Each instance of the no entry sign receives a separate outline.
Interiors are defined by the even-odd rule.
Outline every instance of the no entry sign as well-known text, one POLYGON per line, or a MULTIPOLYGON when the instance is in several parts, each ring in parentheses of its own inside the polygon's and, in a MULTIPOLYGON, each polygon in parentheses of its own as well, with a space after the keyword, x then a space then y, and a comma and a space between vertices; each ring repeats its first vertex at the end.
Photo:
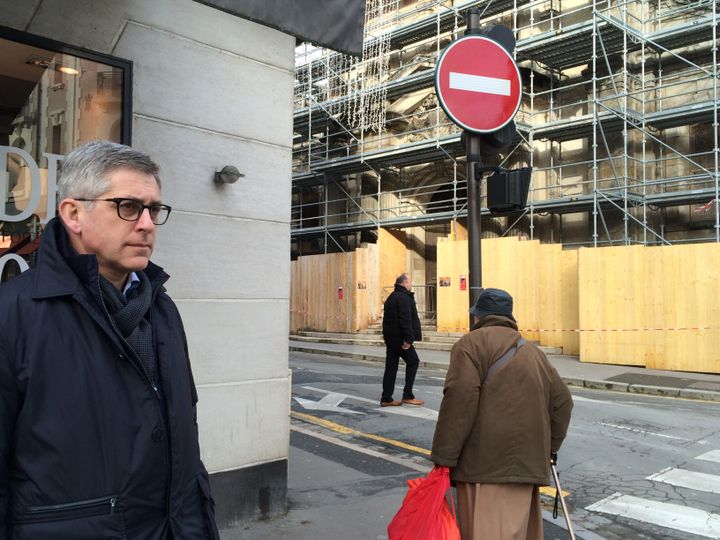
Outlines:
POLYGON ((435 82, 437 95, 443 109, 454 122, 464 129, 479 133, 489 133, 500 129, 513 119, 521 103, 522 93, 521 77, 515 61, 503 46, 488 37, 472 35, 454 41, 444 50, 437 64, 435 82))

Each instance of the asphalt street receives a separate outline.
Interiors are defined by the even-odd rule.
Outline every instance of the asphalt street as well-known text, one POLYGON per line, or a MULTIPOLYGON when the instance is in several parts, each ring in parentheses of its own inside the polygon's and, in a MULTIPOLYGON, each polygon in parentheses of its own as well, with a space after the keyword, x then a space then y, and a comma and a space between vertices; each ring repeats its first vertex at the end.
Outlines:
MULTIPOLYGON (((258 538, 387 539, 386 527, 399 507, 406 490, 405 482, 430 468, 427 456, 442 395, 443 370, 420 369, 414 393, 427 402, 424 407, 379 408, 381 365, 291 352, 293 387, 289 491, 289 512, 286 517, 222 532, 224 540, 258 538)), ((720 403, 705 402, 572 388, 575 404, 569 435, 558 457, 562 482, 580 538, 595 540, 720 538, 720 403)), ((546 539, 567 538, 562 517, 554 521, 548 511, 544 512, 546 539)), ((397 379, 400 393, 404 374, 401 368, 397 379)))

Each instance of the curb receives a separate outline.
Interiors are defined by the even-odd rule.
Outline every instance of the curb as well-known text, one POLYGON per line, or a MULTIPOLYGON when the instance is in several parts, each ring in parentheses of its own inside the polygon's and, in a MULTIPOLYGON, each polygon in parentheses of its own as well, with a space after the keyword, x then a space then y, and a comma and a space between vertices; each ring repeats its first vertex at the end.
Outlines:
MULTIPOLYGON (((294 346, 290 346, 289 349, 292 352, 300 352, 323 356, 337 357, 356 360, 367 361, 378 363, 385 363, 385 357, 371 354, 356 353, 343 351, 336 351, 324 349, 316 349, 294 346)), ((437 369, 446 369, 449 363, 420 360, 419 366, 437 369)))
MULTIPOLYGON (((720 392, 687 388, 678 388, 617 382, 607 380, 585 379, 569 377, 561 377, 568 386, 624 393, 633 393, 658 396, 679 398, 720 403, 720 392)), ((291 345, 288 351, 324 356, 381 363, 386 360, 383 356, 368 354, 293 346, 291 345)), ((437 362, 420 360, 420 366, 429 368, 446 369, 449 364, 437 362)))

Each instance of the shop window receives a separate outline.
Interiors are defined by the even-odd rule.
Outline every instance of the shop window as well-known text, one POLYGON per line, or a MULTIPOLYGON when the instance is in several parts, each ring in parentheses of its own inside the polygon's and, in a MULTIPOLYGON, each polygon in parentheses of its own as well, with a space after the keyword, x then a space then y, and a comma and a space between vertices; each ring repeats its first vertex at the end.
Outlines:
POLYGON ((64 155, 80 144, 101 139, 130 144, 130 62, 84 51, 31 35, 0 27, 0 200, 0 282, 4 282, 34 265, 43 228, 55 214, 55 188, 59 166, 64 155))

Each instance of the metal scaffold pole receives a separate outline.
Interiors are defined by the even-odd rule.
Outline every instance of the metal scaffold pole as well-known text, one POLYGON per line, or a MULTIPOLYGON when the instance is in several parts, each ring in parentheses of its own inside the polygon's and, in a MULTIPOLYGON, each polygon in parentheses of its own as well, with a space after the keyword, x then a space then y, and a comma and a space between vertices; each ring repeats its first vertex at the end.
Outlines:
MULTIPOLYGON (((641 88, 642 86, 641 97, 642 129, 641 133, 642 185, 642 207, 643 217, 642 221, 643 245, 648 246, 648 238, 647 234, 648 228, 647 197, 647 140, 646 133, 647 129, 646 122, 646 101, 647 97, 646 92, 646 44, 642 42, 641 49, 641 88)), ((646 2, 643 0, 641 5, 642 27, 643 36, 645 32, 646 11, 648 8, 646 2)))
MULTIPOLYGON (((629 106, 630 82, 628 75, 628 36, 626 30, 623 33, 623 99, 622 103, 623 111, 623 192, 623 223, 624 245, 630 245, 629 228, 629 210, 628 206, 629 186, 630 179, 628 168, 628 151, 629 147, 628 140, 628 110, 629 106)), ((623 4, 621 13, 624 27, 628 25, 627 4, 623 4)), ((608 155, 612 163, 613 155, 608 155)), ((610 73, 610 77, 614 76, 610 73)))
POLYGON ((712 9, 713 16, 712 23, 712 41, 713 45, 712 49, 713 65, 713 94, 714 104, 713 117, 714 169, 715 205, 715 241, 720 243, 720 150, 718 130, 720 130, 718 114, 718 101, 720 97, 718 86, 718 78, 720 75, 718 68, 718 46, 717 42, 718 38, 718 4, 717 0, 713 0, 712 9))
POLYGON ((597 7, 594 1, 593 7, 592 54, 592 90, 593 94, 592 99, 593 109, 592 154, 592 168, 593 180, 592 184, 593 190, 593 247, 597 247, 598 236, 597 229, 598 208, 597 179, 598 170, 597 157, 597 125, 598 121, 597 102, 597 46, 598 32, 597 7))

